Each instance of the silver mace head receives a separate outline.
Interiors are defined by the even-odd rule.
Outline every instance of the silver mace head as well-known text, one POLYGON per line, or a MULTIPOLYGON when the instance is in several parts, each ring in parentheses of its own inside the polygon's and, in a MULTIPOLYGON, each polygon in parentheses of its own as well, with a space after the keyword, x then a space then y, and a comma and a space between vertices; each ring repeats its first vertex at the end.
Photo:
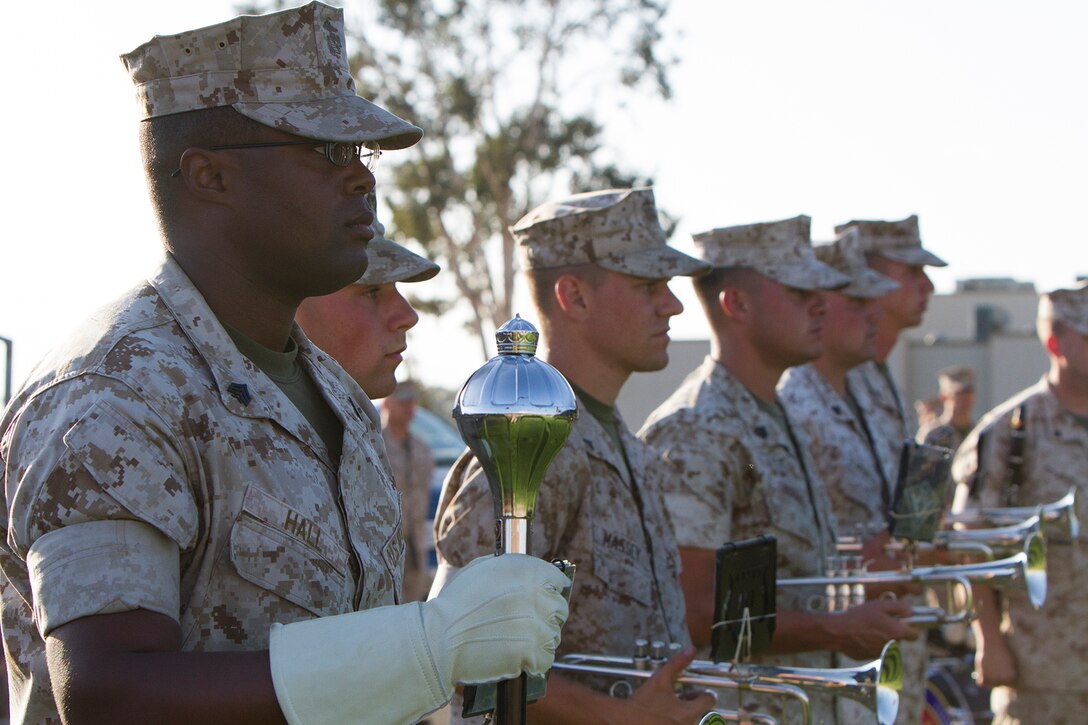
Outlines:
POLYGON ((537 497, 546 469, 567 439, 577 414, 576 400, 570 385, 558 370, 535 356, 539 334, 534 326, 517 315, 496 331, 498 353, 470 376, 458 395, 453 414, 463 438, 480 463, 491 488, 497 518, 505 523, 500 542, 508 552, 528 553, 528 522, 533 515, 537 497))

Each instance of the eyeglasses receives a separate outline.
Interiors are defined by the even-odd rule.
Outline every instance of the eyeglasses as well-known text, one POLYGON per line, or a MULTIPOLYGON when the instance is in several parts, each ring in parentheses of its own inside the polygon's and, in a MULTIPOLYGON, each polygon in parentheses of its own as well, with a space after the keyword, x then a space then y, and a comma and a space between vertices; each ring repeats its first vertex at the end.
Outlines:
MULTIPOLYGON (((332 163, 337 166, 344 167, 348 166, 354 158, 358 158, 371 173, 376 170, 381 154, 381 150, 376 142, 357 143, 351 142, 338 142, 332 141, 321 143, 316 143, 310 140, 299 141, 273 142, 242 144, 220 145, 209 146, 207 150, 219 150, 264 148, 303 145, 311 145, 314 151, 322 154, 332 163)), ((181 172, 180 167, 171 174, 171 178, 179 176, 181 172)))

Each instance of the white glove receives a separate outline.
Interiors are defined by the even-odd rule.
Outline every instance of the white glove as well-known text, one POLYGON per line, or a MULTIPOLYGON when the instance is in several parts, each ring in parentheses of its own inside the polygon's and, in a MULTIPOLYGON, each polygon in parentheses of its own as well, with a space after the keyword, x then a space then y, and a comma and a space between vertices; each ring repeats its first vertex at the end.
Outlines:
POLYGON ((560 594, 568 579, 553 565, 526 555, 485 556, 471 562, 434 599, 284 625, 273 624, 270 636, 270 663, 277 699, 290 725, 366 723, 379 724, 413 722, 450 701, 455 683, 470 684, 510 678, 524 671, 538 675, 550 668, 568 610, 566 601, 560 594))

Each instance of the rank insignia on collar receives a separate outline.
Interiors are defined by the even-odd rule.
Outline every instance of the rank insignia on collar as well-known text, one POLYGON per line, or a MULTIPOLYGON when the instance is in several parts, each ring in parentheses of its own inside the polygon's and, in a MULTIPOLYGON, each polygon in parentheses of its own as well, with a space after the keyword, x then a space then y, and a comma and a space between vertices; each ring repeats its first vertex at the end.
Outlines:
POLYGON ((251 397, 247 385, 235 382, 228 385, 227 392, 239 401, 243 406, 247 406, 251 400, 251 397))

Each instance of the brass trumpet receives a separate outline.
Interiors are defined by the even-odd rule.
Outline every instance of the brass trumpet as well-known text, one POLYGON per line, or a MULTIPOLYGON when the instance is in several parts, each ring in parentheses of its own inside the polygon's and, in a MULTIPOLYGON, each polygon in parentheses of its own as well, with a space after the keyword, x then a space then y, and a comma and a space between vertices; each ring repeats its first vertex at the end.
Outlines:
MULTIPOLYGON (((812 721, 808 694, 817 692, 852 699, 863 704, 874 713, 879 725, 891 725, 896 718, 902 681, 902 659, 898 645, 895 641, 887 643, 878 659, 856 667, 828 669, 818 668, 796 668, 746 664, 716 663, 703 660, 693 661, 677 681, 691 687, 769 693, 793 699, 800 704, 805 725, 812 721)), ((632 681, 653 676, 656 667, 646 662, 643 654, 636 653, 635 658, 592 654, 570 654, 556 659, 552 669, 615 677, 617 682, 610 691, 614 696, 627 696, 635 690, 632 681)), ((751 722, 774 722, 774 718, 764 715, 752 714, 751 722)), ((718 713, 725 721, 736 721, 737 713, 718 713)), ((664 657, 658 656, 656 662, 664 662, 664 657)))
POLYGON ((994 526, 1014 524, 1035 515, 1039 516, 1046 526, 1055 525, 1063 528, 1071 540, 1076 540, 1079 535, 1079 522, 1075 509, 1076 489, 1071 489, 1066 495, 1054 502, 1037 506, 1027 506, 984 508, 948 515, 944 518, 946 523, 972 525, 984 524, 994 526))
POLYGON ((924 585, 945 584, 950 594, 956 586, 962 588, 964 605, 957 611, 948 612, 938 607, 914 607, 914 614, 906 620, 921 627, 932 627, 946 624, 969 621, 973 614, 972 584, 982 584, 1002 588, 1022 587, 1027 593, 1032 606, 1038 610, 1045 601, 1047 588, 1046 573, 1046 548, 1044 539, 1036 533, 1024 541, 1022 551, 999 560, 959 565, 917 567, 901 571, 832 571, 828 576, 781 579, 777 582, 779 587, 824 586, 828 611, 840 612, 864 602, 866 598, 865 587, 870 586, 920 583, 924 585))

